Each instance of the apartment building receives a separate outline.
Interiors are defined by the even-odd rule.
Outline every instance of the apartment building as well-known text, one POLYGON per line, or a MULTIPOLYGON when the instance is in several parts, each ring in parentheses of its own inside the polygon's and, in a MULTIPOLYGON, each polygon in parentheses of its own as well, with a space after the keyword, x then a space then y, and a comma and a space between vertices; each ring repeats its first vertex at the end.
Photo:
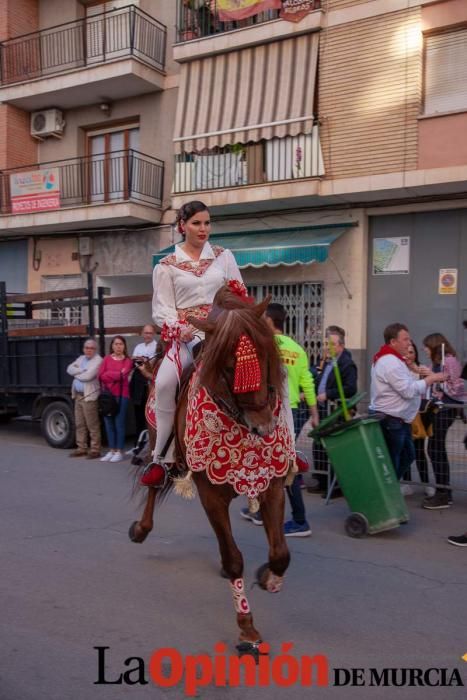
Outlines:
POLYGON ((173 208, 188 198, 202 198, 212 210, 219 242, 235 250, 247 283, 261 294, 270 292, 290 309, 290 331, 304 343, 312 358, 319 353, 323 327, 333 322, 347 329, 347 344, 364 370, 374 349, 380 344, 383 326, 395 320, 408 323, 418 341, 429 331, 440 330, 463 352, 467 352, 461 321, 467 318, 467 5, 464 0, 325 0, 318 2, 192 2, 179 0, 174 58, 181 64, 174 141, 175 150, 173 208))
MULTIPOLYGON (((0 0, 0 279, 6 279, 10 291, 50 291, 58 288, 81 287, 82 274, 94 270, 96 283, 110 288, 112 295, 135 294, 151 290, 152 254, 170 241, 171 226, 166 223, 173 177, 172 142, 178 67, 171 58, 170 47, 174 41, 175 5, 172 0, 0 0)), ((133 308, 132 323, 147 322, 151 313, 147 305, 133 308)))

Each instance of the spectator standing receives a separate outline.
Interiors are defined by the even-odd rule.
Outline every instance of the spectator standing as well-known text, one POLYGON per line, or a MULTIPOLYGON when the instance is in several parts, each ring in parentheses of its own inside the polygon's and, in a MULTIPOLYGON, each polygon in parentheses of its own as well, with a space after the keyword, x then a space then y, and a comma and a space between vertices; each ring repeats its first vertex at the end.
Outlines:
MULTIPOLYGON (((318 416, 313 378, 308 367, 308 358, 302 347, 291 338, 283 333, 287 314, 285 309, 281 304, 273 303, 268 306, 265 314, 267 322, 273 332, 284 365, 287 371, 288 389, 289 399, 293 417, 295 440, 299 435, 302 424, 299 412, 300 394, 302 391, 308 405, 312 423, 315 428, 318 423, 318 416)), ((307 519, 298 475, 295 475, 293 482, 287 489, 289 499, 292 511, 292 519, 284 523, 284 535, 292 537, 305 537, 311 535, 311 529, 307 519)), ((245 507, 242 511, 242 516, 256 523, 260 514, 253 514, 245 507)))
POLYGON ((427 509, 442 509, 450 507, 452 503, 452 494, 450 488, 450 468, 446 446, 446 439, 448 431, 454 421, 458 411, 458 407, 463 405, 464 387, 464 382, 461 376, 462 369, 454 349, 445 336, 440 333, 433 333, 426 336, 423 341, 424 349, 431 361, 433 372, 444 372, 446 379, 442 387, 433 388, 433 396, 440 405, 439 411, 434 415, 433 428, 433 434, 428 441, 428 454, 431 460, 437 486, 435 494, 423 501, 422 506, 427 509))
MULTIPOLYGON (((329 326, 326 330, 326 338, 324 354, 324 362, 318 371, 316 381, 318 389, 318 411, 320 420, 324 419, 329 413, 330 403, 339 400, 339 394, 330 349, 332 342, 338 368, 340 372, 345 397, 350 398, 357 393, 357 368, 350 353, 345 347, 345 330, 337 326, 329 326)), ((315 441, 313 447, 313 463, 320 473, 316 474, 317 484, 308 488, 312 492, 325 492, 327 487, 327 479, 323 472, 327 472, 329 468, 327 454, 323 446, 315 441)), ((341 491, 335 488, 331 496, 335 497, 341 495, 341 491)))
POLYGON ((135 446, 141 433, 146 428, 145 409, 148 394, 148 387, 147 368, 148 360, 153 360, 157 351, 157 343, 155 339, 155 329, 152 324, 148 324, 143 327, 142 332, 143 341, 136 346, 133 352, 132 357, 135 370, 132 375, 130 382, 130 394, 133 403, 135 418, 135 446))
POLYGON ((93 338, 89 338, 84 342, 83 353, 67 367, 67 373, 73 377, 72 390, 72 397, 74 401, 74 411, 77 449, 70 453, 70 457, 85 457, 89 459, 94 459, 100 457, 101 451, 101 433, 97 399, 100 391, 98 373, 102 360, 101 356, 97 352, 97 343, 93 338))
POLYGON ((415 452, 411 432, 411 424, 419 410, 421 397, 425 395, 428 386, 444 379, 444 375, 440 373, 429 373, 422 379, 417 379, 409 369, 405 360, 411 341, 407 327, 400 323, 392 323, 384 329, 384 343, 374 357, 371 373, 371 397, 370 410, 384 415, 381 425, 396 474, 399 479, 410 467, 415 458, 415 452))
POLYGON ((103 388, 111 392, 118 402, 118 413, 114 416, 105 416, 104 420, 109 449, 105 456, 100 459, 104 462, 120 462, 123 458, 122 452, 124 447, 125 439, 126 417, 129 398, 129 377, 134 365, 128 354, 125 338, 118 335, 113 338, 110 345, 110 354, 106 355, 99 369, 99 379, 103 388))
MULTIPOLYGON (((428 460, 425 450, 425 446, 426 438, 432 434, 432 423, 433 413, 425 410, 429 401, 422 397, 420 409, 412 423, 412 435, 415 451, 415 461, 421 482, 425 487, 425 493, 427 497, 435 495, 435 488, 429 484, 428 460)), ((414 342, 412 340, 405 357, 407 365, 418 380, 430 372, 425 366, 420 365, 418 350, 414 342)), ((412 490, 410 486, 407 484, 400 487, 403 495, 412 495, 412 490)), ((411 480, 411 470, 409 469, 403 477, 404 479, 411 480)))

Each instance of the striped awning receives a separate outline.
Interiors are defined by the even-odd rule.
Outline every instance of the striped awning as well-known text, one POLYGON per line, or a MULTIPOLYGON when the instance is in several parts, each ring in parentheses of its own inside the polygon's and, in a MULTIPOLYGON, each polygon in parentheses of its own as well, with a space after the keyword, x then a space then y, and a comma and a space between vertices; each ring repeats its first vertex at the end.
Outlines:
POLYGON ((176 153, 197 151, 207 148, 220 147, 230 144, 254 142, 275 137, 294 136, 300 133, 311 133, 313 123, 315 82, 318 56, 319 32, 312 32, 304 35, 202 58, 182 64, 176 117, 174 142, 176 153))
MULTIPOLYGON (((320 226, 297 227, 277 229, 244 231, 237 233, 228 233, 210 236, 210 243, 231 250, 240 268, 254 267, 253 268, 285 266, 318 262, 326 262, 331 244, 351 227, 356 226, 355 222, 346 223, 320 226)), ((158 264, 163 257, 173 252, 175 246, 171 246, 157 254, 153 255, 153 265, 158 264)))

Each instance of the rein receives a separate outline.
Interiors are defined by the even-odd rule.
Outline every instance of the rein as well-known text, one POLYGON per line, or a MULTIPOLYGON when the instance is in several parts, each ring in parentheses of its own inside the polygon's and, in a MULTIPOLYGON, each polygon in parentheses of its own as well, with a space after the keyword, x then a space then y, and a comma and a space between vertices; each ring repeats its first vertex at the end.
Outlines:
POLYGON ((214 402, 228 415, 236 422, 241 424, 249 430, 247 423, 244 417, 244 411, 248 410, 252 412, 258 412, 264 409, 269 405, 272 407, 272 401, 276 402, 277 390, 273 385, 268 384, 268 394, 265 400, 259 404, 245 403, 240 407, 233 393, 224 369, 219 373, 228 391, 230 402, 209 388, 209 392, 214 402))

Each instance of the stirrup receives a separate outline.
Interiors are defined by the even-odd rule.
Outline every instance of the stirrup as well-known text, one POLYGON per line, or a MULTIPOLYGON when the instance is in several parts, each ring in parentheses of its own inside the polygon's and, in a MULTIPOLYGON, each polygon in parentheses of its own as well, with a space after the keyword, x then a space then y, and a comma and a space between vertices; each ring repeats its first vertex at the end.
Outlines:
POLYGON ((142 473, 140 483, 145 486, 161 489, 166 486, 170 477, 168 466, 155 461, 152 461, 147 464, 142 473))

